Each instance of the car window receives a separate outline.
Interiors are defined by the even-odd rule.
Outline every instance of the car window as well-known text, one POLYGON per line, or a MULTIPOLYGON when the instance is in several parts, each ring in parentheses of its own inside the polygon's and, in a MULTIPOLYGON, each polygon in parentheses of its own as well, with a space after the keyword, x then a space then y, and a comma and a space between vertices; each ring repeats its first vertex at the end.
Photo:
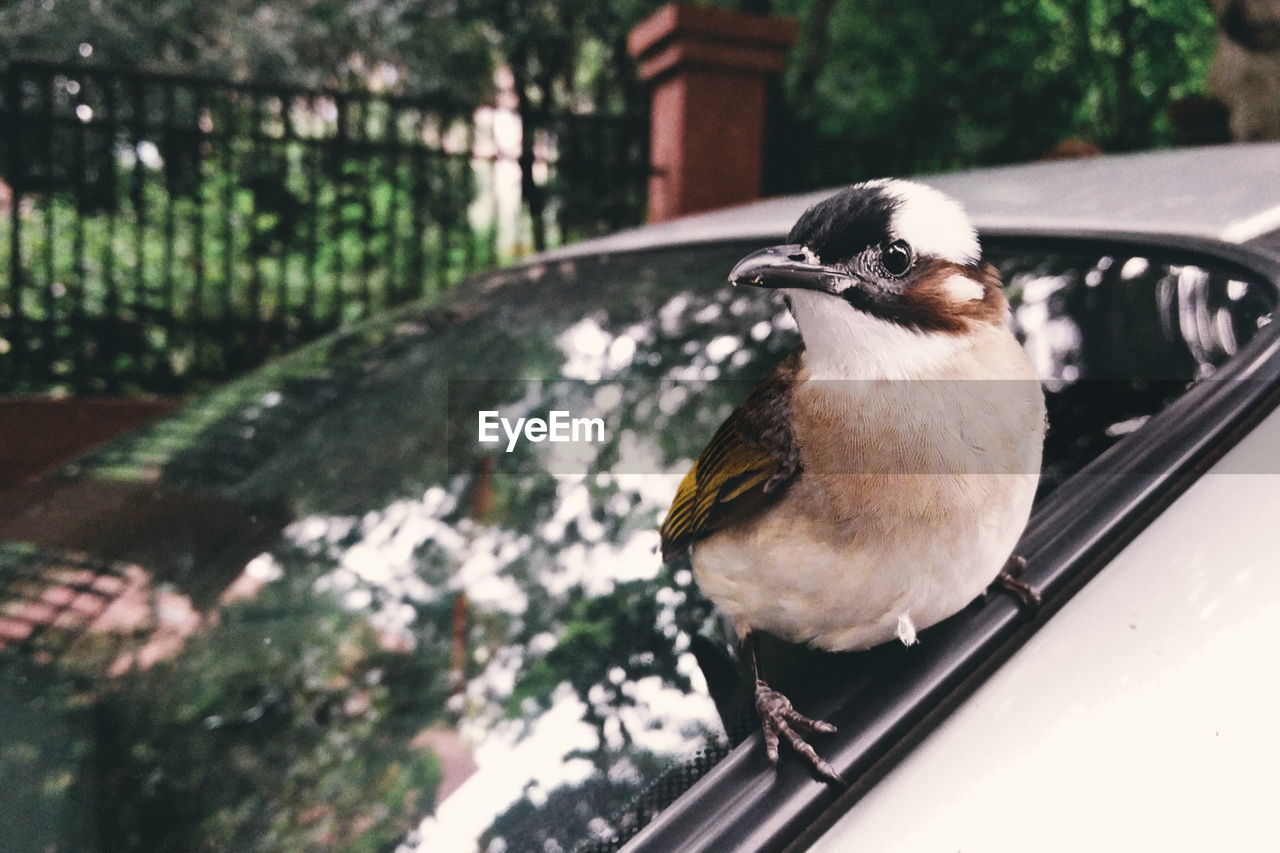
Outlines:
MULTIPOLYGON (((682 473, 745 390, 799 341, 785 310, 767 294, 728 287, 725 272, 754 245, 715 244, 537 263, 468 281, 433 305, 415 305, 315 343, 83 458, 51 479, 0 495, 0 774, 23 783, 6 787, 0 808, 38 849, 376 849, 389 847, 563 850, 624 840, 751 729, 734 695, 735 674, 724 629, 693 583, 687 560, 661 566, 656 527, 682 473), (605 424, 599 441, 480 443, 480 411, 514 419, 564 411, 605 424)), ((1276 293, 1267 283, 1225 263, 1164 250, 1078 242, 991 240, 988 245, 1008 284, 1014 320, 1049 394, 1044 495, 1227 360, 1272 318, 1276 293)))

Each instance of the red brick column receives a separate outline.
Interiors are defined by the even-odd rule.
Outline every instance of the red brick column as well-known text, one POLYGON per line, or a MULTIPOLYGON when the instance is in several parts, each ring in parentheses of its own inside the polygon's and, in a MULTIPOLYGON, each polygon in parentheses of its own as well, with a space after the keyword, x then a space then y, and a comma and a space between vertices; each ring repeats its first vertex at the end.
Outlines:
POLYGON ((767 80, 782 70, 788 48, 798 39, 798 26, 793 20, 751 15, 706 7, 666 5, 632 30, 628 38, 628 52, 638 60, 639 75, 652 86, 651 125, 651 165, 654 170, 649 183, 649 220, 661 221, 689 213, 752 200, 760 195, 767 80))

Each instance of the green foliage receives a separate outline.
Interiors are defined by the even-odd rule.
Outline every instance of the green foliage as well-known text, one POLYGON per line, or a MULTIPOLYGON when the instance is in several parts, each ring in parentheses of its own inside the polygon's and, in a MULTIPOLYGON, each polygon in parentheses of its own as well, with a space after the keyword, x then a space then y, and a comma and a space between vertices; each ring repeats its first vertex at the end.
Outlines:
POLYGON ((644 105, 625 46, 626 31, 661 3, 657 0, 600 3, 587 0, 400 0, 390 3, 373 0, 233 0, 215 3, 169 0, 141 5, 129 0, 18 0, 0 7, 0 65, 15 58, 77 59, 89 55, 93 61, 121 67, 158 67, 311 86, 352 86, 420 92, 446 92, 461 99, 478 101, 492 93, 494 69, 504 66, 515 75, 517 96, 543 109, 637 113, 644 105))
MULTIPOLYGON (((317 564, 302 551, 281 552, 282 577, 264 586, 254 597, 219 608, 208 626, 186 640, 174 657, 106 679, 104 672, 133 642, 94 634, 39 666, 21 653, 0 656, 6 705, 0 716, 0 770, 30 782, 21 801, 34 838, 49 838, 39 849, 65 849, 58 843, 83 843, 86 849, 129 851, 379 851, 391 848, 432 808, 442 769, 435 754, 409 743, 424 729, 438 722, 446 693, 442 659, 387 650, 362 614, 341 607, 333 595, 316 591, 317 564)), ((0 806, 15 806, 7 793, 0 806)), ((146 631, 135 642, 149 642, 146 631)))
MULTIPOLYGON (((416 297, 431 296, 476 269, 500 264, 494 226, 476 228, 464 217, 475 177, 468 162, 436 155, 411 163, 378 151, 321 169, 304 141, 280 142, 264 153, 245 140, 226 141, 217 157, 195 158, 181 183, 136 161, 122 166, 112 192, 98 195, 87 189, 32 196, 20 207, 20 261, 26 277, 16 296, 28 338, 26 363, 40 368, 7 384, 8 391, 161 392, 191 391, 233 374, 316 333, 416 297)), ((0 216, 0 269, 10 270, 12 219, 0 216)), ((0 375, 11 346, 7 327, 0 332, 0 375)), ((7 286, 0 321, 12 310, 7 286)))
POLYGON ((514 76, 517 95, 531 105, 545 109, 562 106, 581 111, 592 109, 613 112, 631 112, 643 104, 625 42, 626 32, 648 14, 663 4, 658 0, 626 0, 609 4, 586 0, 480 0, 469 5, 469 15, 490 34, 497 55, 514 76))
MULTIPOLYGON (((322 528, 328 533, 306 546, 306 560, 288 546, 272 549, 287 574, 305 584, 323 566, 336 575, 357 553, 365 563, 401 565, 411 584, 350 581, 390 613, 412 608, 415 647, 403 674, 382 662, 389 708, 441 709, 443 697, 410 701, 421 684, 438 691, 440 680, 412 674, 422 660, 444 666, 455 654, 455 592, 469 592, 460 673, 468 686, 460 709, 468 730, 517 744, 522 736, 537 737, 546 713, 571 708, 586 733, 562 759, 596 767, 591 779, 530 793, 510 806, 495 801, 491 836, 518 841, 549 832, 568 846, 592 818, 605 818, 682 751, 716 740, 714 713, 664 722, 659 706, 695 690, 690 634, 704 631, 709 611, 684 564, 659 569, 655 528, 664 506, 646 474, 679 471, 753 378, 768 370, 795 337, 775 334, 717 367, 725 381, 694 381, 697 404, 657 405, 682 385, 670 373, 694 363, 702 377, 711 367, 699 342, 751 328, 775 315, 776 305, 718 285, 714 279, 746 249, 740 245, 548 267, 537 281, 500 271, 442 295, 435 307, 408 306, 316 342, 79 462, 79 476, 95 480, 154 478, 182 492, 216 493, 240 507, 265 507, 286 498, 299 529, 322 528), (513 454, 495 453, 474 443, 476 411, 495 407, 527 415, 552 408, 588 413, 602 385, 614 386, 619 398, 602 411, 611 427, 585 468, 549 468, 546 449, 523 443, 513 454), (578 336, 597 327, 606 342, 631 338, 638 352, 596 383, 563 378, 578 336), (472 497, 484 457, 491 457, 490 504, 482 523, 471 517, 472 497), (585 469, 614 473, 583 478, 585 469), (557 520, 565 504, 578 508, 557 520)), ((340 629, 319 631, 316 639, 345 636, 340 629)), ((513 765, 511 774, 536 771, 513 765)))
MULTIPOLYGON (((62 853, 97 849, 92 829, 93 786, 82 779, 77 771, 91 761, 93 741, 78 725, 89 716, 75 679, 66 676, 52 677, 49 668, 22 654, 0 649, 0 741, 0 779, 4 779, 0 799, 0 825, 4 826, 6 849, 62 853)), ((0 571, 6 564, 6 548, 0 548, 0 571)))
POLYGON ((817 165, 817 181, 1025 160, 1042 156, 1064 139, 1076 136, 1096 143, 1105 150, 1126 150, 1167 144, 1172 140, 1165 112, 1172 100, 1200 90, 1213 51, 1214 25, 1210 8, 1200 0, 1004 0, 997 4, 967 0, 942 4, 919 0, 836 3, 831 0, 777 0, 772 11, 802 20, 802 39, 787 68, 786 88, 789 111, 800 123, 796 135, 817 137, 809 155, 829 162, 817 165))
POLYGON ((459 4, 448 0, 400 0, 391 4, 372 0, 221 0, 214 2, 175 0, 141 3, 124 0, 18 0, 0 7, 0 64, 15 58, 76 59, 85 55, 80 46, 90 45, 92 61, 116 66, 177 68, 224 76, 288 82, 306 86, 331 85, 343 86, 367 80, 371 69, 384 64, 397 68, 395 75, 383 77, 380 86, 416 91, 447 91, 464 98, 479 98, 491 88, 490 46, 482 31, 461 19, 459 4))
MULTIPOLYGON (((1113 151, 1168 144, 1172 137, 1166 113, 1171 101, 1200 90, 1214 49, 1214 13, 1202 0, 978 0, 839 3, 834 0, 703 0, 712 5, 790 16, 801 21, 802 37, 786 68, 786 105, 774 118, 775 148, 805 162, 771 164, 775 190, 885 172, 901 173, 1037 158, 1067 137, 1080 137, 1113 151)), ((509 70, 517 110, 530 128, 544 128, 551 111, 600 111, 642 117, 647 103, 624 44, 627 31, 662 3, 652 0, 611 3, 543 0, 402 0, 396 3, 238 0, 213 5, 171 0, 142 7, 124 0, 20 0, 0 10, 0 61, 22 55, 75 58, 81 44, 93 45, 93 59, 121 65, 158 65, 309 84, 375 85, 477 98, 490 92, 496 68, 509 70), (380 66, 395 73, 371 75, 380 66)), ((535 214, 534 241, 543 245, 540 190, 526 177, 526 200, 535 214)))
POLYGON ((251 602, 224 610, 223 625, 191 641, 177 659, 128 676, 100 702, 97 711, 106 726, 98 744, 109 836, 121 839, 120 849, 248 850, 385 849, 412 826, 412 819, 431 804, 441 771, 433 755, 406 746, 413 733, 388 712, 394 691, 433 681, 438 662, 415 658, 421 671, 404 673, 405 683, 388 683, 382 669, 388 658, 362 617, 342 611, 297 580, 267 589, 251 602))
MULTIPOLYGON (((526 703, 532 701, 546 707, 559 683, 569 683, 580 697, 587 697, 593 687, 605 690, 611 705, 621 707, 633 703, 620 686, 653 675, 663 675, 684 692, 691 690, 688 678, 677 671, 676 658, 671 639, 661 631, 661 607, 654 597, 652 582, 619 583, 609 594, 585 598, 581 589, 575 589, 563 616, 564 626, 555 646, 547 655, 536 660, 521 677, 507 701, 507 713, 513 717, 527 713, 526 703), (619 668, 624 677, 611 679, 608 673, 619 668)), ((623 725, 622 737, 630 739, 623 725)))

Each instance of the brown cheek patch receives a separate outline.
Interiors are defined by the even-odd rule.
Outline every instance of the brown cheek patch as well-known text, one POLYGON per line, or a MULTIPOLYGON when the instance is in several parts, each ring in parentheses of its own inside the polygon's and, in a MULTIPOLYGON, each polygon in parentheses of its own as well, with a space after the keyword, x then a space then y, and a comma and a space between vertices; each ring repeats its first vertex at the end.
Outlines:
POLYGON ((1000 323, 1007 308, 998 273, 992 265, 985 262, 975 267, 962 266, 949 261, 929 260, 922 263, 911 279, 895 305, 898 322, 924 330, 958 333, 966 331, 972 323, 1000 323), (960 275, 980 285, 983 290, 983 298, 957 301, 948 290, 946 283, 954 275, 960 275))

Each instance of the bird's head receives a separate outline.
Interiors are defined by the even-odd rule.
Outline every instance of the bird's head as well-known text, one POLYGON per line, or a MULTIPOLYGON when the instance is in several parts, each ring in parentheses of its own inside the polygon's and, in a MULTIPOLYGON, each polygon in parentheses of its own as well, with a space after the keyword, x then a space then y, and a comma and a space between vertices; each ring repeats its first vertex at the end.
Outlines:
POLYGON ((785 245, 764 248, 743 258, 730 272, 730 282, 781 290, 786 296, 811 356, 842 354, 866 362, 872 356, 884 365, 883 375, 909 375, 914 361, 955 348, 981 329, 1006 326, 1008 309, 995 268, 983 261, 975 229, 958 203, 931 187, 908 181, 885 179, 856 184, 809 208, 794 225, 785 245))

